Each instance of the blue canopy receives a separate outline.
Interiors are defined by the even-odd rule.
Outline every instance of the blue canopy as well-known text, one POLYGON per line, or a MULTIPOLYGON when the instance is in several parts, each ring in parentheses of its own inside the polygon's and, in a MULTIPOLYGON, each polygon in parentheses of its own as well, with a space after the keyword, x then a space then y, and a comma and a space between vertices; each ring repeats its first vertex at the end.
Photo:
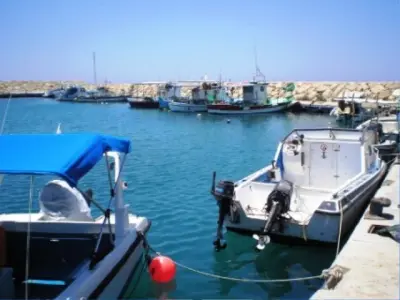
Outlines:
POLYGON ((53 174, 58 176, 75 186, 80 179, 93 168, 96 163, 100 160, 105 152, 114 151, 121 153, 129 153, 131 150, 131 144, 129 140, 114 137, 95 134, 34 134, 24 135, 17 134, 15 135, 0 135, 0 174, 25 174, 40 175, 53 174))

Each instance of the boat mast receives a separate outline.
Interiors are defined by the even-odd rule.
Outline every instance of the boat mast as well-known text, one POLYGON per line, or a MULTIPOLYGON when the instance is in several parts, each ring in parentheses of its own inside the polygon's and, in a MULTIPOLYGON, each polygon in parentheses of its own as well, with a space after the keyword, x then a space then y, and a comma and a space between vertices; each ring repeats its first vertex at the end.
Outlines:
POLYGON ((266 80, 264 75, 261 71, 258 65, 257 50, 256 45, 254 48, 254 53, 255 65, 256 73, 253 81, 257 81, 257 78, 262 78, 262 81, 265 82, 266 80))
POLYGON ((93 69, 94 83, 97 88, 97 82, 96 67, 96 55, 94 51, 93 54, 93 69))

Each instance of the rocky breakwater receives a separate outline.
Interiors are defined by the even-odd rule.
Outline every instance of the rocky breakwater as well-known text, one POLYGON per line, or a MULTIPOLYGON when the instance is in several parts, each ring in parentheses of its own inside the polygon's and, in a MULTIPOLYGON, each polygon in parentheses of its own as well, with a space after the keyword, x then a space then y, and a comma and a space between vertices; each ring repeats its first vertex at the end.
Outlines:
MULTIPOLYGON (((400 81, 398 82, 294 82, 295 88, 292 94, 296 100, 313 101, 330 101, 338 97, 342 97, 345 92, 361 92, 364 98, 388 100, 395 100, 400 94, 400 81)), ((130 95, 145 96, 153 97, 157 96, 158 88, 162 85, 152 84, 132 84, 128 90, 130 95)), ((286 93, 285 88, 290 82, 271 82, 268 86, 268 95, 272 98, 278 98, 285 97, 286 93)), ((242 90, 238 84, 226 84, 230 87, 234 86, 232 97, 237 98, 242 97, 242 90)), ((189 96, 193 87, 183 86, 182 91, 181 89, 182 96, 189 96)))
MULTIPOLYGON (((398 82, 294 82, 295 88, 292 94, 296 100, 315 101, 330 101, 335 98, 343 96, 344 92, 361 92, 365 98, 388 100, 395 100, 400 94, 400 81, 398 82)), ((2 81, 0 84, 0 94, 17 93, 43 93, 48 90, 70 85, 79 85, 89 90, 95 88, 94 84, 89 84, 82 81, 2 81)), ((109 90, 117 94, 121 94, 129 96, 141 96, 156 97, 158 93, 158 89, 164 85, 162 84, 110 83, 106 85, 109 90)), ((271 98, 276 98, 285 97, 286 92, 285 88, 289 82, 271 82, 268 86, 268 93, 271 98)), ((242 95, 242 90, 239 85, 231 84, 225 84, 234 87, 232 96, 239 99, 242 95)), ((193 86, 183 86, 181 90, 183 96, 189 96, 193 86)))
MULTIPOLYGON (((90 84, 83 81, 0 81, 0 94, 22 94, 24 93, 29 94, 33 93, 42 94, 49 90, 70 86, 76 85, 77 86, 81 86, 88 90, 91 90, 96 88, 95 84, 90 84)), ((131 88, 132 84, 128 83, 123 84, 107 84, 107 87, 113 92, 120 94, 126 94, 131 88)))
MULTIPOLYGON (((293 91, 293 95, 296 100, 321 101, 330 101, 335 98, 342 97, 345 92, 356 92, 361 93, 363 98, 389 100, 395 100, 400 94, 400 82, 295 82, 295 90, 293 91)), ((283 97, 286 92, 282 89, 287 83, 278 82, 280 83, 271 83, 268 88, 270 96, 274 98, 277 97, 283 97)))

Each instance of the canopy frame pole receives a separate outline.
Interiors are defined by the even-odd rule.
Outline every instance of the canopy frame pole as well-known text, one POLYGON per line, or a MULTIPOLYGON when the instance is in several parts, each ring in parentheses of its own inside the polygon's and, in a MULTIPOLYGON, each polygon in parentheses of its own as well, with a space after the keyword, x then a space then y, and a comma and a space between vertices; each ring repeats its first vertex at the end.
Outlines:
POLYGON ((29 278, 30 266, 30 252, 31 230, 31 218, 32 210, 33 198, 34 180, 34 176, 32 175, 31 174, 30 179, 29 197, 28 208, 28 220, 27 227, 26 248, 26 252, 25 273, 25 299, 29 299, 29 287, 28 282, 29 278))
MULTIPOLYGON (((89 269, 93 269, 97 262, 101 260, 102 259, 98 257, 98 252, 100 244, 104 230, 104 226, 107 220, 108 220, 109 229, 110 233, 110 241, 112 241, 113 248, 115 246, 114 241, 112 235, 112 231, 110 219, 111 207, 112 200, 114 199, 115 195, 115 189, 120 181, 120 177, 123 169, 123 167, 125 164, 126 155, 125 154, 122 160, 119 172, 115 181, 114 185, 112 185, 111 176, 109 172, 109 165, 107 155, 106 153, 106 158, 107 170, 109 178, 110 188, 111 186, 110 193, 110 197, 108 205, 106 210, 105 210, 103 222, 100 228, 100 232, 96 242, 96 245, 94 250, 92 256, 89 267, 89 269)), ((115 224, 121 220, 116 220, 115 224)))

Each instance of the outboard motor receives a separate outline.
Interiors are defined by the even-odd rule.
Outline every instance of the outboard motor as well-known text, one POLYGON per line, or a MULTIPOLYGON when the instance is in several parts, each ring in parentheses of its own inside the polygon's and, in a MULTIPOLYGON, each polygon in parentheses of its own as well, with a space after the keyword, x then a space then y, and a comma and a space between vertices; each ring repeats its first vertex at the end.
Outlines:
POLYGON ((378 141, 381 142, 383 142, 384 133, 383 130, 383 126, 380 122, 379 124, 378 122, 377 127, 378 141))
POLYGON ((214 171, 213 176, 213 181, 211 190, 211 194, 216 198, 219 208, 217 232, 216 237, 213 243, 216 251, 226 248, 226 243, 223 239, 223 232, 222 234, 224 220, 226 215, 229 215, 234 195, 234 189, 235 187, 233 181, 228 181, 222 180, 218 182, 217 186, 215 186, 216 173, 214 171))
POLYGON ((262 230, 261 236, 255 235, 252 237, 259 241, 258 242, 256 249, 260 251, 264 249, 266 244, 268 244, 270 240, 269 236, 267 235, 271 230, 274 223, 279 220, 280 216, 285 213, 289 211, 290 206, 290 202, 293 190, 293 186, 291 182, 283 180, 276 184, 274 189, 267 198, 267 202, 265 206, 265 210, 268 215, 268 217, 262 230))

